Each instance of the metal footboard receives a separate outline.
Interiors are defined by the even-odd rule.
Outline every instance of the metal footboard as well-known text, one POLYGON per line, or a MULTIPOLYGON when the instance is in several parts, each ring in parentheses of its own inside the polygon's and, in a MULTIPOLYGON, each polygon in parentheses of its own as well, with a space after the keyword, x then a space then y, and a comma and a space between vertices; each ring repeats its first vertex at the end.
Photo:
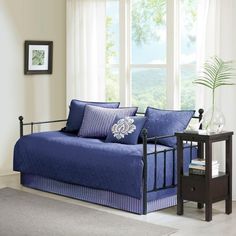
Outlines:
MULTIPOLYGON (((155 192, 170 188, 174 188, 177 186, 175 177, 176 173, 176 168, 175 170, 176 162, 176 154, 175 156, 176 147, 167 149, 161 151, 157 151, 157 144, 160 139, 175 137, 175 135, 171 135, 155 137, 148 138, 147 136, 148 134, 146 129, 143 129, 142 133, 143 141, 143 162, 144 166, 143 173, 143 214, 146 215, 147 213, 147 197, 148 193, 155 192), (148 162, 148 157, 152 155, 154 155, 154 161, 155 165, 154 170, 154 187, 152 190, 148 190, 147 182, 148 162), (157 163, 158 153, 163 153, 164 162, 163 167, 163 183, 162 187, 157 187, 157 163), (166 181, 166 162, 167 154, 168 152, 172 152, 172 162, 173 160, 172 169, 172 184, 167 186, 166 181), (154 144, 154 152, 152 152, 148 153, 147 148, 147 146, 149 142, 155 143, 154 144)), ((186 148, 190 148, 190 163, 193 157, 192 154, 193 147, 197 147, 197 151, 198 153, 203 151, 202 148, 203 148, 201 143, 197 144, 198 145, 193 145, 193 142, 190 142, 189 146, 183 147, 184 149, 186 148)), ((204 110, 199 108, 198 113, 199 111, 199 116, 194 116, 191 118, 198 119, 200 124, 202 123, 200 123, 202 119, 204 110)), ((200 129, 202 129, 202 125, 200 125, 200 129)))

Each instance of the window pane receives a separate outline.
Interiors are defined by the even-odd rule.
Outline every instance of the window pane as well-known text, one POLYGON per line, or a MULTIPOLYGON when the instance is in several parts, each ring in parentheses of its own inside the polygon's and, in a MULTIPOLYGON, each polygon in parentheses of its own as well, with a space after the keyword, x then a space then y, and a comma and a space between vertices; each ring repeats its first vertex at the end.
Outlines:
POLYGON ((106 60, 107 64, 118 64, 119 62, 119 1, 117 0, 111 0, 106 2, 106 60))
POLYGON ((106 101, 120 101, 119 96, 119 72, 118 68, 114 68, 108 67, 106 69, 106 101))
POLYGON ((181 26, 181 53, 180 57, 181 69, 181 109, 191 109, 195 108, 195 87, 192 82, 196 77, 196 53, 197 31, 197 11, 199 0, 181 0, 181 16, 180 20, 181 26))
POLYGON ((132 55, 131 64, 161 64, 166 63, 166 0, 154 0, 150 1, 138 0, 133 0, 131 7, 132 8, 131 15, 131 28, 132 40, 131 45, 132 55))
POLYGON ((106 22, 106 69, 105 73, 106 87, 106 101, 119 101, 119 72, 118 68, 119 58, 119 1, 117 0, 107 0, 106 5, 106 17, 107 15, 106 22), (115 68, 111 66, 112 64, 117 66, 115 68))
POLYGON ((137 106, 139 107, 139 111, 143 112, 145 111, 147 106, 152 106, 158 108, 165 108, 166 104, 166 69, 164 68, 152 69, 148 69, 142 68, 144 69, 132 69, 132 104, 133 106, 137 106))
POLYGON ((194 109, 195 107, 195 87, 193 83, 192 82, 196 75, 196 64, 188 64, 190 65, 185 65, 181 66, 181 109, 194 109))
POLYGON ((181 20, 180 18, 181 26, 181 55, 180 60, 181 58, 181 64, 186 64, 191 63, 196 61, 196 47, 197 27, 197 6, 198 0, 182 0, 181 3, 181 20))

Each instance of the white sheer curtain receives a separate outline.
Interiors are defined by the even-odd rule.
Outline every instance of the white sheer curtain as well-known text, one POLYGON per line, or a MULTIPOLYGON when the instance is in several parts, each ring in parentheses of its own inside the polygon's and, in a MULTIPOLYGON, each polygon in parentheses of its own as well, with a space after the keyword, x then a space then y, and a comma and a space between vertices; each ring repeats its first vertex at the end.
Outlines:
MULTIPOLYGON (((236 61, 236 33, 235 29, 236 15, 236 0, 201 0, 201 8, 200 13, 201 15, 199 24, 198 39, 198 69, 206 59, 212 56, 216 55, 225 60, 232 60, 236 61)), ((236 108, 235 104, 236 98, 236 86, 224 86, 216 90, 216 106, 218 106, 225 116, 226 122, 224 129, 234 131, 236 134, 236 108)), ((209 108, 211 101, 210 91, 204 88, 200 85, 197 89, 197 107, 209 108)), ((219 160, 222 169, 225 165, 223 157, 225 156, 224 145, 218 145, 214 147, 214 158, 219 160)), ((236 162, 234 162, 233 172, 235 180, 236 177, 236 162)), ((236 187, 234 184, 233 189, 233 199, 236 199, 236 187)), ((233 159, 236 159, 236 148, 233 152, 233 159)), ((236 147, 236 142, 234 138, 233 147, 236 147)))
POLYGON ((66 85, 67 99, 67 106, 73 97, 74 98, 97 101, 105 99, 105 83, 104 79, 105 69, 105 35, 106 13, 106 4, 105 0, 67 0, 67 81, 66 85))
MULTIPOLYGON (((219 34, 218 36, 220 13, 218 7, 219 0, 200 0, 198 11, 198 18, 197 47, 197 70, 200 71, 206 59, 210 57, 215 55, 219 55, 219 34)), ((211 103, 211 98, 209 89, 202 86, 197 85, 196 95, 197 99, 196 100, 196 107, 198 108, 200 107, 206 110, 208 109, 211 103)))
MULTIPOLYGON (((234 30, 233 21, 233 17, 235 18, 233 11, 232 11, 235 0, 200 0, 198 16, 198 23, 197 62, 197 68, 199 71, 205 60, 211 57, 216 55, 225 60, 231 60, 235 59, 235 52, 233 52, 234 45, 233 41, 233 34, 234 30)), ((210 92, 208 89, 204 89, 202 86, 198 86, 197 91, 197 102, 196 107, 202 107, 206 109, 211 105, 211 101, 210 92)), ((216 102, 218 107, 221 108, 222 104, 222 94, 225 90, 225 88, 221 88, 216 91, 218 93, 216 102)))

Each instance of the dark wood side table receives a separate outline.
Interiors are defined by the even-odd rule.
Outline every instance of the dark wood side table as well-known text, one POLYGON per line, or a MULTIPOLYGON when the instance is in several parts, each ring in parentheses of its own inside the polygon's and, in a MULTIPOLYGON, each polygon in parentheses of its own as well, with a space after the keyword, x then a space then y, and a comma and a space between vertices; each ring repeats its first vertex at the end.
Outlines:
POLYGON ((177 137, 177 175, 178 179, 177 196, 177 215, 183 215, 183 200, 194 201, 198 203, 198 207, 201 208, 205 203, 205 221, 212 221, 212 203, 223 200, 225 200, 225 210, 226 214, 230 214, 232 211, 232 138, 233 132, 223 132, 215 134, 203 134, 184 132, 178 132, 175 134, 177 137), (189 175, 183 172, 183 141, 188 141, 197 142, 199 147, 198 152, 198 158, 205 158, 206 164, 206 168, 205 175, 189 175), (212 178, 212 144, 220 141, 225 141, 226 149, 225 155, 226 161, 225 172, 220 172, 218 176, 212 178))

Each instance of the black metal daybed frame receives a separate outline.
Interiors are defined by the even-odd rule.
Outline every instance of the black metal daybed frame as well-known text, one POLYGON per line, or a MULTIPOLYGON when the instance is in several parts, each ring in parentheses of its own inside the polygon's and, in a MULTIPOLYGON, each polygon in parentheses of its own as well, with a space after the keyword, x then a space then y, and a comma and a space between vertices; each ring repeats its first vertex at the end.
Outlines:
MULTIPOLYGON (((147 135, 147 130, 143 129, 142 133, 143 141, 143 156, 142 158, 144 166, 143 167, 143 210, 142 214, 145 215, 147 214, 147 203, 148 205, 147 197, 148 193, 155 192, 162 190, 171 188, 175 188, 177 186, 175 178, 176 173, 175 166, 175 152, 177 148, 176 147, 162 150, 163 151, 157 151, 157 140, 165 138, 173 137, 176 135, 170 135, 155 137, 148 138, 147 135), (163 174, 164 178, 163 182, 163 186, 158 188, 156 184, 156 178, 154 178, 155 184, 154 182, 154 187, 153 189, 148 191, 147 182, 148 171, 147 164, 148 156, 150 155, 154 155, 155 159, 154 158, 155 163, 154 176, 157 176, 157 154, 159 153, 164 153, 164 157, 163 174), (167 152, 172 152, 173 154, 172 177, 172 184, 167 186, 166 185, 166 156, 167 152), (154 142, 154 152, 152 152, 148 153, 147 148, 147 146, 148 142, 154 142)), ((68 120, 66 119, 57 120, 38 122, 34 122, 24 123, 23 120, 23 116, 21 116, 17 119, 19 119, 20 129, 20 136, 21 138, 24 134, 24 126, 30 126, 31 128, 31 134, 34 133, 34 125, 50 124, 53 123, 65 122, 68 120)), ((192 149, 197 146, 197 150, 198 154, 202 152, 202 144, 200 143, 194 145, 191 141, 190 143, 190 147, 188 146, 182 148, 190 148, 190 162, 192 159, 192 149)), ((194 115, 192 118, 197 119, 201 122, 203 115, 204 110, 203 109, 199 109, 198 111, 199 115, 197 116, 194 115)), ((145 114, 144 113, 138 113, 136 114, 143 115, 145 114)), ((203 126, 200 124, 200 130, 203 126)))

